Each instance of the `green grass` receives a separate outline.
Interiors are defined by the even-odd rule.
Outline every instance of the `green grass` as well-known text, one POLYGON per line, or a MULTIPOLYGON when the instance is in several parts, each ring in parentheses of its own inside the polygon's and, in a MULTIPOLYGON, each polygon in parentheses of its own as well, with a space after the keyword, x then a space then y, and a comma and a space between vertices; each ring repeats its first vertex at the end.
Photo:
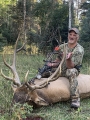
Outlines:
POLYGON ((44 115, 44 116, 46 119, 44 120, 90 120, 90 100, 88 99, 84 99, 86 100, 81 100, 81 107, 77 110, 71 109, 70 106, 70 102, 62 102, 55 104, 51 106, 45 107, 40 108, 34 111, 35 112, 39 114, 44 115))
MULTIPOLYGON (((90 120, 90 98, 81 100, 81 106, 78 110, 70 109, 70 101, 65 102, 61 102, 54 104, 50 106, 45 107, 41 107, 33 110, 32 115, 35 114, 39 115, 45 118, 45 120, 90 120)), ((41 55, 37 56, 39 55, 33 56, 35 55, 29 56, 31 55, 17 55, 17 70, 19 74, 21 81, 24 82, 24 78, 27 71, 28 70, 30 71, 28 76, 28 80, 29 80, 36 75, 38 68, 42 66, 43 62, 43 56, 41 55)), ((11 83, 10 81, 6 81, 1 75, 0 77, 0 120, 19 120, 17 119, 12 118, 11 110, 12 106, 12 102, 13 92, 11 88, 11 83)), ((86 59, 84 59, 83 64, 83 66, 81 70, 81 73, 90 74, 90 60, 86 59)), ((11 76, 11 73, 7 67, 3 64, 2 58, 0 55, 0 68, 2 68, 3 72, 7 75, 11 76)), ((10 55, 6 55, 7 60, 9 64, 11 64, 11 60, 12 56, 10 55)))

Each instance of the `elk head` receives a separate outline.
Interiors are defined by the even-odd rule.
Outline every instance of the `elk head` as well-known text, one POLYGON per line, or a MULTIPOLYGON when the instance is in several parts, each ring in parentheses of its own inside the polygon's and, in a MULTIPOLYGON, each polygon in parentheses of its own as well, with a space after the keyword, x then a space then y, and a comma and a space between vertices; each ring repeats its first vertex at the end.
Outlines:
MULTIPOLYGON (((38 95, 38 91, 48 85, 48 81, 49 82, 56 80, 59 76, 61 71, 61 66, 64 60, 65 56, 65 55, 64 53, 63 58, 61 62, 61 63, 55 72, 56 73, 54 73, 47 79, 45 80, 47 81, 44 81, 40 80, 42 81, 38 83, 40 84, 34 84, 31 82, 27 82, 28 71, 25 76, 25 83, 23 84, 21 84, 18 73, 17 74, 16 65, 16 60, 17 44, 19 39, 19 35, 18 37, 15 45, 15 47, 13 55, 13 62, 11 66, 7 63, 5 59, 5 55, 3 53, 3 60, 5 65, 10 69, 13 74, 13 77, 11 78, 5 75, 2 71, 1 69, 1 74, 5 79, 13 82, 13 87, 14 93, 13 100, 14 104, 16 102, 22 103, 22 104, 26 102, 30 104, 31 106, 34 103, 38 105, 48 105, 48 102, 42 97, 38 95)), ((22 48, 17 51, 19 51, 24 47, 21 47, 22 48)), ((26 44, 22 45, 24 46, 26 44)))

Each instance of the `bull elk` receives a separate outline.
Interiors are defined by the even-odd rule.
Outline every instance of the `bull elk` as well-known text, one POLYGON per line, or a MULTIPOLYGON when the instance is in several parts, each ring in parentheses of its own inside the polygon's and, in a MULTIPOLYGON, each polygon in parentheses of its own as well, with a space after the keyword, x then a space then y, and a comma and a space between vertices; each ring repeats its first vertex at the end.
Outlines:
MULTIPOLYGON (((13 82, 14 94, 13 98, 14 102, 24 103, 26 102, 31 105, 35 105, 35 104, 39 106, 45 106, 58 102, 62 101, 66 101, 70 99, 70 89, 69 80, 67 78, 63 77, 57 76, 57 73, 61 72, 61 66, 62 66, 65 55, 64 53, 64 55, 60 65, 59 66, 55 72, 48 78, 35 79, 34 85, 31 81, 27 82, 28 71, 25 76, 25 83, 23 84, 21 84, 18 74, 16 70, 16 54, 17 50, 16 49, 18 41, 18 38, 15 45, 13 61, 13 64, 11 66, 6 62, 4 54, 3 56, 3 60, 5 65, 11 70, 13 74, 13 78, 11 78, 5 75, 1 69, 1 74, 4 78, 13 82)), ((77 79, 78 79, 80 95, 81 98, 85 98, 90 96, 90 75, 80 74, 77 79)))

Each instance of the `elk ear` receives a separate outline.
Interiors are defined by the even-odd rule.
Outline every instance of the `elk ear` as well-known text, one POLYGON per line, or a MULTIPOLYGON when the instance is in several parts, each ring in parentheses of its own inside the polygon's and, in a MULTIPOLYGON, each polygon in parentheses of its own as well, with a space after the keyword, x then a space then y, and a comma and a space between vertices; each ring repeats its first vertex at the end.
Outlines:
POLYGON ((46 106, 50 104, 48 103, 43 99, 41 97, 37 97, 39 98, 36 98, 34 102, 39 105, 41 105, 46 106))

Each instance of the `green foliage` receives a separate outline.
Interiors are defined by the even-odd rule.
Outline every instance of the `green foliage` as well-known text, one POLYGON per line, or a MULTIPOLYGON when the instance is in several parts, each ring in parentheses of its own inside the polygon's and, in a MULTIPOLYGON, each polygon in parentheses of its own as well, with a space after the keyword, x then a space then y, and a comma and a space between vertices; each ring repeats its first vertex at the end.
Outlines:
POLYGON ((1 115, 0 120, 8 120, 11 119, 11 120, 19 120, 23 118, 27 118, 28 116, 30 116, 32 111, 33 111, 33 109, 32 106, 28 105, 26 102, 25 104, 19 104, 19 103, 14 104, 9 110, 9 111, 6 111, 9 112, 9 113, 5 113, 3 115, 1 115), (11 112, 11 113, 10 113, 11 112))
POLYGON ((40 50, 42 50, 44 54, 47 50, 53 50, 54 47, 58 45, 58 43, 62 42, 61 41, 62 38, 62 41, 67 41, 67 37, 68 25, 68 5, 66 4, 60 4, 57 2, 56 4, 54 1, 50 0, 41 0, 40 2, 35 4, 33 12, 34 12, 34 16, 38 18, 39 20, 39 24, 41 28, 41 32, 39 42, 40 45, 39 46, 40 50), (61 36, 61 40, 60 38, 61 36))
MULTIPOLYGON (((39 47, 39 50, 45 52, 45 51, 53 49, 58 43, 60 40, 60 36, 62 39, 62 41, 66 41, 67 37, 68 23, 68 6, 65 2, 65 4, 61 4, 62 1, 60 0, 56 1, 50 0, 40 0, 39 2, 29 1, 31 0, 26 0, 26 9, 25 24, 26 34, 26 38, 28 41, 28 45, 31 45, 32 43, 37 44, 35 45, 39 47)), ((5 1, 1 1, 0 8, 1 6, 0 17, 0 22, 1 20, 0 28, 0 32, 7 42, 9 44, 14 44, 17 38, 19 32, 21 32, 20 37, 21 40, 24 41, 24 26, 23 28, 24 20, 24 4, 23 0, 14 1, 8 0, 3 0, 5 1), (1 5, 4 4, 4 6, 1 5)), ((3 38, 2 40, 4 41, 3 38)))
POLYGON ((0 34, 0 53, 2 51, 4 46, 7 45, 7 41, 5 37, 2 36, 2 34, 0 34))
POLYGON ((26 118, 28 115, 29 117, 33 109, 32 106, 31 106, 26 103, 22 105, 22 104, 17 103, 13 105, 15 106, 12 107, 12 118, 10 119, 15 120, 20 120, 20 118, 23 119, 21 118, 26 118))
POLYGON ((81 26, 81 33, 80 37, 82 41, 89 42, 90 40, 90 8, 86 14, 86 16, 83 20, 81 26))
POLYGON ((84 2, 81 6, 81 8, 83 11, 81 15, 84 16, 85 16, 87 12, 90 7, 90 0, 88 0, 84 2))
POLYGON ((9 25, 6 24, 8 23, 4 23, 4 25, 3 23, 1 27, 2 31, 2 34, 4 38, 6 38, 8 44, 14 44, 16 42, 17 34, 13 28, 12 28, 11 24, 9 25))
POLYGON ((44 27, 46 25, 46 21, 50 19, 50 16, 53 11, 56 7, 58 5, 54 4, 53 0, 46 0, 48 1, 44 0, 40 0, 42 1, 36 3, 34 8, 34 12, 33 10, 35 16, 38 17, 39 17, 40 21, 39 25, 40 23, 40 26, 44 27))
POLYGON ((0 4, 4 7, 6 7, 6 5, 15 4, 16 2, 16 0, 11 1, 13 0, 0 0, 0 4))
POLYGON ((13 1, 9 0, 1 0, 0 3, 0 32, 5 39, 7 43, 11 43, 9 42, 14 43, 16 38, 15 34, 15 30, 14 32, 13 29, 11 19, 11 14, 8 14, 9 6, 11 6, 15 5, 16 1, 14 0, 13 1))
MULTIPOLYGON (((12 12, 12 18, 20 24, 22 24, 22 23, 24 19, 24 9, 23 0, 19 0, 19 2, 18 0, 16 6, 10 6, 10 8, 12 12)), ((30 0, 26 0, 26 17, 30 17, 31 11, 32 2, 30 0)))
POLYGON ((88 59, 86 60, 90 59, 90 41, 86 42, 87 41, 80 41, 80 43, 84 48, 85 53, 84 54, 85 59, 88 59))
MULTIPOLYGON (((2 8, 2 4, 1 7, 1 9, 0 14, 1 14, 0 18, 2 22, 1 21, 0 30, 1 34, 2 32, 3 37, 5 37, 7 41, 8 44, 14 44, 17 38, 17 36, 19 32, 19 30, 22 34, 22 39, 23 37, 23 27, 22 29, 24 18, 24 12, 23 8, 24 10, 23 0, 21 0, 17 1, 17 4, 16 1, 6 1, 5 0, 1 3, 4 4, 4 2, 8 2, 10 3, 6 3, 4 8, 3 6, 2 8)), ((31 19, 29 18, 31 14, 31 8, 32 4, 30 0, 27 0, 26 3, 26 19, 31 19)), ((30 26, 28 26, 29 24, 27 23, 28 28, 30 26)))
POLYGON ((56 9, 55 9, 51 18, 52 21, 50 23, 50 29, 54 29, 55 32, 58 27, 59 29, 60 30, 56 33, 58 37, 58 39, 60 39, 59 36, 60 38, 59 33, 61 35, 62 41, 67 41, 67 37, 68 27, 68 8, 67 4, 65 5, 61 5, 56 9))

